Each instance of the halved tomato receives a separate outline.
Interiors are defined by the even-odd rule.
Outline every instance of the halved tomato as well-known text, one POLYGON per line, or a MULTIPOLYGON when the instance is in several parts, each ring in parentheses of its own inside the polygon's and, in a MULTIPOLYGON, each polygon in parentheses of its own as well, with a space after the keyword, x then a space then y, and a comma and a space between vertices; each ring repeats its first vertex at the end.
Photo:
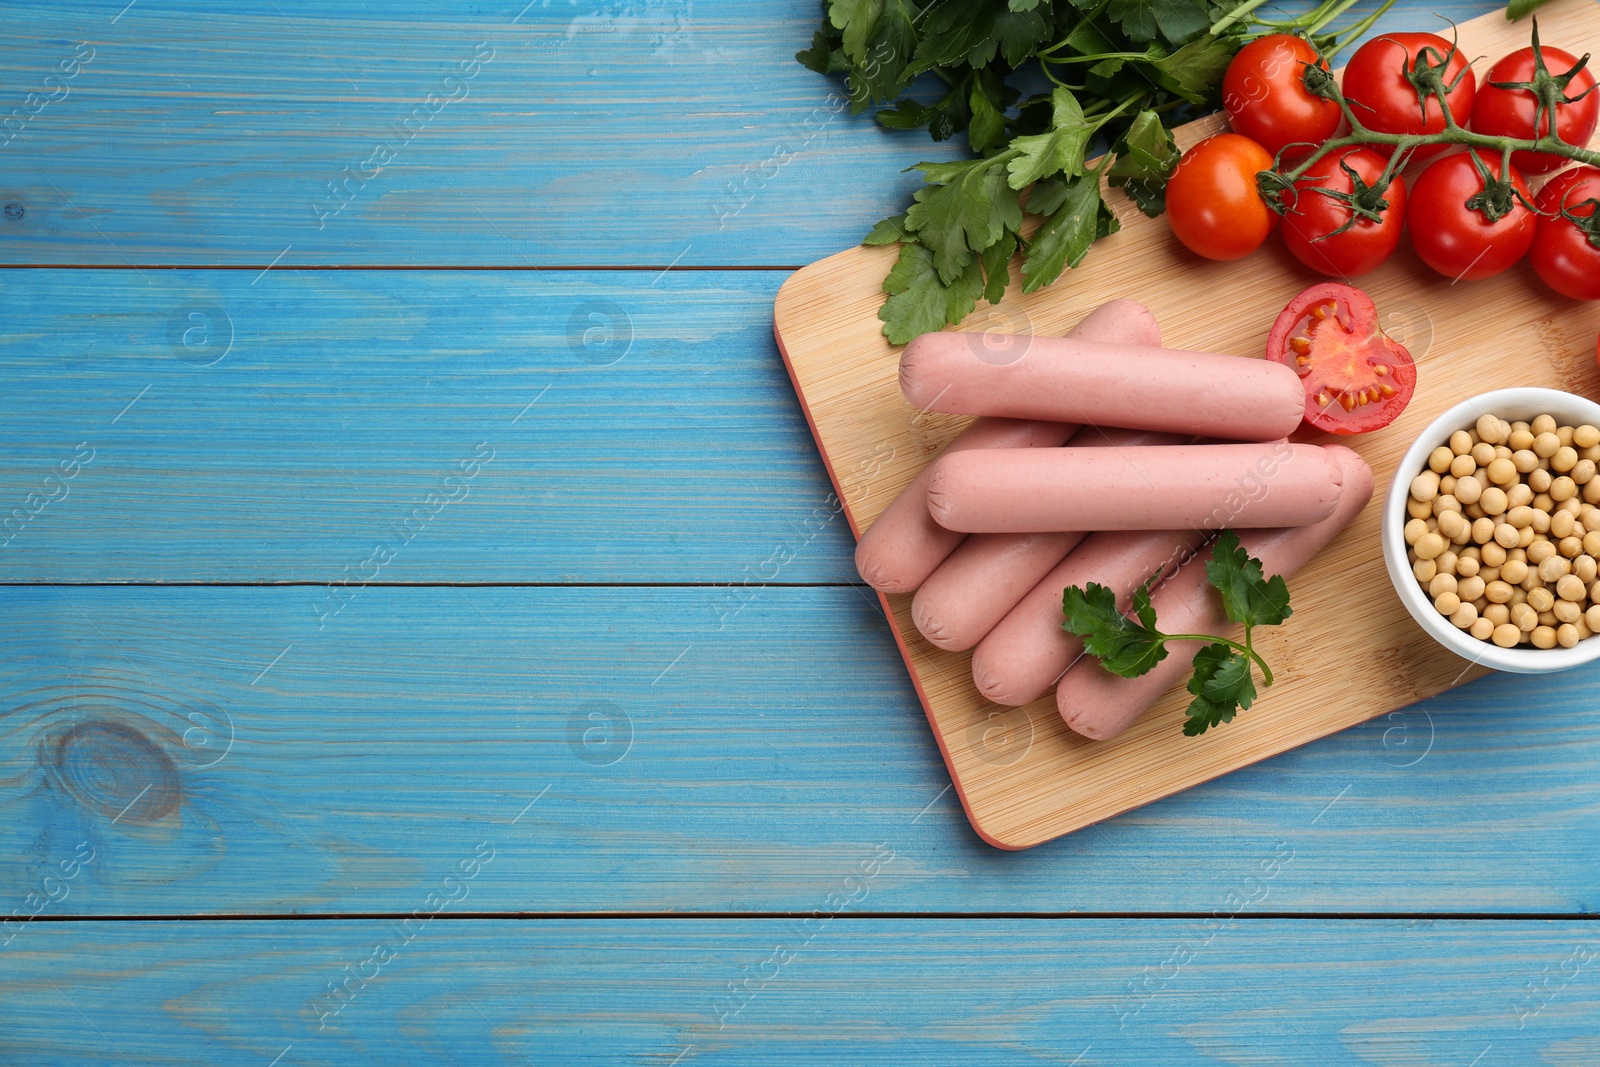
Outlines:
POLYGON ((1305 420, 1318 429, 1343 436, 1364 433, 1386 427, 1400 415, 1415 392, 1416 367, 1408 351, 1381 331, 1372 299, 1365 292, 1350 285, 1328 282, 1312 286, 1293 299, 1275 321, 1267 343, 1267 356, 1294 369, 1302 380, 1306 392, 1305 420))

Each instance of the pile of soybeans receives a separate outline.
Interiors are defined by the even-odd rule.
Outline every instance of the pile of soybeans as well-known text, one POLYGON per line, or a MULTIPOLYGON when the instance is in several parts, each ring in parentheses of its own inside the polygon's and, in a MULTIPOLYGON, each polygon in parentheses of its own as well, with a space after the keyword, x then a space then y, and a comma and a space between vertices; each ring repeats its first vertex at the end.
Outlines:
POLYGON ((1411 480, 1404 538, 1413 572, 1441 614, 1474 637, 1508 648, 1526 644, 1537 648, 1572 647, 1600 630, 1600 477, 1600 427, 1559 425, 1549 414, 1511 423, 1487 413, 1470 429, 1458 430, 1429 456, 1427 468, 1411 480))

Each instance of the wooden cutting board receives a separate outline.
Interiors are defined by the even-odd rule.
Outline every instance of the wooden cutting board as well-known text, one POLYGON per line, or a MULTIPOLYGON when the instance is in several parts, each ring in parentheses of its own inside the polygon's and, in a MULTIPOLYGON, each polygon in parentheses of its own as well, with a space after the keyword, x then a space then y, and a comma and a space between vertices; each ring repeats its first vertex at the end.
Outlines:
MULTIPOLYGON (((1377 483, 1373 500, 1355 522, 1291 582, 1295 614, 1259 639, 1277 682, 1231 724, 1193 739, 1180 732, 1188 694, 1178 687, 1115 741, 1091 742, 1066 729, 1051 694, 1022 709, 987 702, 971 683, 969 653, 948 653, 927 643, 911 623, 911 595, 883 596, 885 610, 968 817, 983 840, 1005 849, 1027 848, 1454 687, 1486 672, 1434 644, 1408 616, 1386 577, 1379 541, 1379 506, 1401 455, 1425 426, 1445 409, 1477 393, 1509 386, 1548 386, 1600 397, 1596 358, 1600 304, 1579 305, 1551 294, 1525 265, 1488 281, 1455 284, 1432 273, 1407 247, 1359 284, 1374 297, 1386 330, 1409 347, 1419 366, 1417 394, 1400 420, 1382 431, 1349 441, 1373 466, 1377 483)), ((969 419, 916 411, 903 400, 897 385, 898 352, 880 333, 881 282, 898 252, 859 246, 810 265, 788 279, 775 300, 775 333, 812 431, 857 537, 969 419)), ((1015 288, 999 306, 982 305, 958 327, 965 331, 1060 335, 1106 299, 1132 296, 1152 309, 1170 346, 1259 357, 1274 317, 1297 292, 1322 278, 1297 264, 1276 239, 1246 261, 1218 265, 1191 256, 1170 235, 1165 219, 1147 219, 1118 191, 1107 195, 1123 229, 1093 247, 1083 267, 1030 297, 1015 288)), ((1561 0, 1539 11, 1542 41, 1578 53, 1600 50, 1600 6, 1590 0, 1561 0)), ((1529 41, 1527 21, 1511 24, 1498 11, 1460 26, 1460 47, 1486 64, 1529 41)), ((1177 131, 1183 149, 1226 126, 1217 115, 1177 131)))

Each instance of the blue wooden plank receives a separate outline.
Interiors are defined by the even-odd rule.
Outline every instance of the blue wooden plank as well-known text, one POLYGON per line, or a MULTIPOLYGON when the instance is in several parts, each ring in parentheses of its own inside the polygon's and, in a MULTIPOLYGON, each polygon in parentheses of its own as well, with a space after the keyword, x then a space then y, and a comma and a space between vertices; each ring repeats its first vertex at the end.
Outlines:
POLYGON ((771 337, 771 301, 784 275, 770 272, 389 272, 13 270, 0 272, 1 353, 7 386, 0 393, 0 581, 763 582, 855 581, 852 542, 771 337))
MULTIPOLYGON (((908 1065, 1205 1065, 1341 1063, 1405 1067, 1593 1064, 1598 1059, 1595 925, 1584 922, 1249 921, 1220 916, 1177 920, 967 921, 851 919, 842 878, 807 918, 729 921, 687 920, 541 921, 427 919, 343 922, 51 923, 29 928, 0 957, 0 982, 9 1008, 0 1019, 0 1040, 13 1062, 43 1065, 143 1063, 299 1067, 361 1063, 788 1065, 805 1062, 908 1065)), ((506 877, 495 833, 461 840, 453 856, 476 874, 433 872, 430 892, 407 909, 425 916, 462 889, 506 877)), ((887 873, 901 860, 864 848, 856 860, 887 873)))
POLYGON ((340 611, 324 587, 31 587, 3 591, 0 843, 0 915, 31 908, 28 896, 84 843, 98 855, 50 915, 361 913, 410 910, 466 843, 492 836, 500 852, 495 875, 472 889, 473 911, 546 913, 810 911, 876 842, 897 850, 864 906, 875 912, 1047 913, 1208 911, 1223 905, 1267 858, 1293 853, 1252 904, 1252 912, 1587 913, 1598 905, 1595 761, 1600 760, 1599 667, 1541 679, 1495 678, 1309 746, 1023 855, 985 847, 968 828, 876 607, 854 588, 767 588, 733 603, 716 589, 372 588, 354 592, 340 611))
POLYGON ((740 0, 457 3, 446 12, 422 0, 331 5, 304 0, 256 0, 219 7, 180 0, 142 0, 117 17, 127 0, 62 5, 35 0, 8 5, 10 110, 32 89, 46 101, 23 110, 5 152, 4 200, 22 206, 23 219, 3 222, 6 263, 267 263, 282 254, 283 264, 803 264, 855 241, 877 219, 900 210, 918 178, 900 172, 920 160, 950 158, 959 148, 881 131, 867 115, 851 117, 838 88, 793 61, 793 52, 808 46, 821 11, 815 0, 744 4, 740 0), (43 81, 63 61, 75 75, 43 81))
MULTIPOLYGON (((457 3, 444 16, 426 0, 330 5, 309 0, 250 0, 220 8, 184 0, 103 0, 74 4, 24 0, 8 4, 6 69, 15 129, 5 148, 0 226, 6 263, 601 265, 648 263, 799 265, 850 245, 877 219, 902 209, 918 179, 901 171, 920 160, 949 158, 962 148, 880 130, 869 115, 850 116, 836 85, 798 66, 791 55, 808 44, 820 11, 816 0, 699 0, 457 3)), ((1389 14, 1384 27, 1441 26, 1440 15, 1463 19, 1501 6, 1484 0, 1418 1, 1389 14)))

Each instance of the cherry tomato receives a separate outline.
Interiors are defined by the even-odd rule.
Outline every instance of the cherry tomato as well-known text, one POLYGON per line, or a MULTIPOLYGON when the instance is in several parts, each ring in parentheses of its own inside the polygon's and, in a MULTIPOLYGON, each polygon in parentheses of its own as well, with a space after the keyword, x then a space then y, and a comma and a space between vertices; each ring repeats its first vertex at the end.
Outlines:
POLYGON ((1229 65, 1223 81, 1223 100, 1233 131, 1257 142, 1273 155, 1292 143, 1321 144, 1333 135, 1343 116, 1336 102, 1308 91, 1303 80, 1307 64, 1318 64, 1325 72, 1328 67, 1307 40, 1290 34, 1273 34, 1251 41, 1239 51, 1229 65))
MULTIPOLYGON (((1431 33, 1388 33, 1367 42, 1353 55, 1343 75, 1343 92, 1356 118, 1370 130, 1399 134, 1435 133, 1445 129, 1444 114, 1437 96, 1427 95, 1425 113, 1416 89, 1404 72, 1437 67, 1437 77, 1442 81, 1454 120, 1465 127, 1472 113, 1476 89, 1476 79, 1466 57, 1447 40, 1431 33)), ((1420 148, 1413 154, 1413 162, 1430 159, 1449 147, 1440 145, 1420 148)), ((1392 155, 1393 147, 1373 145, 1381 154, 1392 155)))
POLYGON ((1414 395, 1416 368, 1408 351, 1381 331, 1372 299, 1363 291, 1345 284, 1327 282, 1316 284, 1295 297, 1277 318, 1268 337, 1267 356, 1296 370, 1306 389, 1305 420, 1318 429, 1341 435, 1365 433, 1387 426, 1399 416, 1414 395))
POLYGON ((1347 279, 1369 272, 1386 261, 1399 245, 1406 211, 1406 190, 1403 179, 1396 174, 1380 198, 1372 204, 1381 220, 1356 216, 1350 203, 1329 195, 1327 190, 1353 195, 1356 183, 1345 169, 1347 165, 1365 187, 1362 196, 1373 196, 1369 189, 1380 180, 1388 162, 1384 156, 1365 147, 1353 147, 1329 154, 1295 183, 1292 199, 1284 198, 1290 209, 1284 214, 1283 242, 1301 263, 1322 273, 1347 279))
MULTIPOLYGON (((1462 153, 1434 162, 1417 177, 1410 190, 1409 227, 1416 253, 1434 270, 1454 280, 1476 280, 1497 275, 1515 264, 1528 250, 1535 236, 1537 217, 1522 200, 1513 198, 1505 215, 1492 223, 1482 212, 1466 207, 1466 202, 1484 191, 1484 183, 1474 164, 1472 153, 1462 153)), ((1527 183, 1512 166, 1510 177, 1517 192, 1531 201, 1527 183)), ((1499 179, 1501 163, 1499 157, 1480 155, 1489 174, 1499 179)))
POLYGON ((1222 133, 1198 143, 1183 155, 1166 188, 1167 213, 1172 231, 1187 248, 1205 258, 1222 261, 1238 260, 1259 248, 1278 221, 1257 190, 1256 173, 1272 168, 1273 156, 1257 143, 1238 134, 1222 133))
MULTIPOLYGON (((1491 67, 1484 86, 1479 89, 1472 111, 1472 129, 1488 135, 1532 139, 1550 133, 1550 115, 1543 116, 1537 135, 1534 130, 1538 101, 1529 89, 1500 87, 1506 83, 1529 83, 1535 78, 1534 50, 1529 46, 1506 55, 1491 67)), ((1566 143, 1585 147, 1600 121, 1600 94, 1593 92, 1570 104, 1558 104, 1555 113, 1555 130, 1566 143)), ((1527 173, 1547 173, 1570 161, 1556 154, 1521 151, 1512 154, 1513 165, 1527 173)), ((1541 49, 1547 71, 1553 75, 1562 76, 1576 65, 1578 59, 1564 50, 1546 46, 1541 49)), ((1579 71, 1566 86, 1565 95, 1572 99, 1595 87, 1595 76, 1586 69, 1579 71)))
POLYGON ((1600 168, 1585 166, 1556 175, 1540 192, 1535 204, 1544 215, 1539 218, 1536 235, 1529 256, 1534 270, 1554 291, 1573 299, 1600 300, 1600 238, 1592 237, 1572 221, 1560 215, 1563 208, 1578 217, 1589 218, 1596 212, 1592 201, 1600 200, 1600 168))

